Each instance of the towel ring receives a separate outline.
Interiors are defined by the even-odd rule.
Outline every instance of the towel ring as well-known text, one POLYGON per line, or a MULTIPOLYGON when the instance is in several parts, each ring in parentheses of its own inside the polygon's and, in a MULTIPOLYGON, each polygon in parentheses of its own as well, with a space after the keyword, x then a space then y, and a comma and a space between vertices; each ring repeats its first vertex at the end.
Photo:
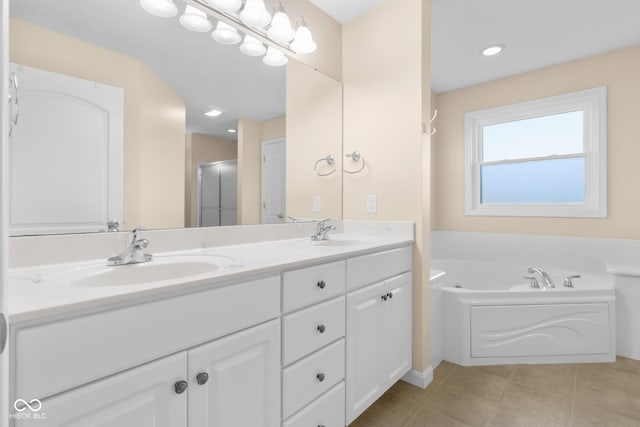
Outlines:
POLYGON ((350 157, 353 161, 357 162, 361 160, 362 161, 362 165, 361 166, 358 170, 352 171, 347 170, 343 168, 343 172, 346 173, 351 174, 355 174, 359 173, 363 171, 366 165, 365 159, 364 158, 359 151, 354 151, 354 152, 346 154, 345 157, 349 158, 350 157))
POLYGON ((335 166, 330 172, 324 173, 320 172, 318 169, 318 165, 323 162, 327 162, 325 163, 330 166, 333 165, 335 160, 333 155, 330 154, 325 157, 320 159, 315 162, 314 169, 315 173, 319 176, 328 176, 332 174, 336 171, 336 170, 335 166))

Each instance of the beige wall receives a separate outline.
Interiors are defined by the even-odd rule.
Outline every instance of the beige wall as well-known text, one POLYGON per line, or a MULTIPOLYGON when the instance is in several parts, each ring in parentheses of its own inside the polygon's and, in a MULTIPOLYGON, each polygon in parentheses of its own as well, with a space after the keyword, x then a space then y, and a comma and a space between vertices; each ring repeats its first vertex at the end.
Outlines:
POLYGON ((238 216, 238 224, 261 224, 261 142, 267 140, 285 136, 286 122, 284 116, 263 122, 243 118, 238 121, 238 216))
MULTIPOLYGON (((287 78, 286 97, 287 112, 286 185, 286 215, 301 218, 342 218, 342 176, 341 172, 342 160, 342 89, 341 83, 295 61, 291 61, 287 67, 287 78), (318 176, 314 170, 314 165, 317 160, 331 154, 336 159, 333 167, 337 171, 327 176, 318 176), (313 212, 312 196, 321 197, 321 212, 313 212)), ((324 164, 318 164, 322 174, 332 170, 324 164)))
POLYGON ((237 142, 207 135, 196 133, 186 133, 186 163, 185 167, 186 173, 185 181, 186 185, 185 190, 185 222, 187 227, 193 227, 197 226, 197 163, 208 163, 226 160, 233 160, 238 158, 238 149, 237 142))
MULTIPOLYGON (((379 8, 343 27, 344 140, 344 152, 360 151, 368 164, 363 173, 344 176, 343 210, 345 219, 403 220, 416 222, 416 244, 414 250, 414 369, 423 372, 429 365, 428 330, 428 284, 429 192, 429 136, 422 133, 422 124, 430 110, 429 84, 430 4, 429 0, 387 0, 379 8), (366 195, 377 195, 378 209, 376 214, 366 213, 366 195), (394 38, 387 37, 389 33, 380 29, 389 28, 389 23, 403 23, 394 27, 394 38)), ((348 160, 344 168, 351 167, 348 160)))
POLYGON ((640 90, 640 45, 625 49, 447 93, 436 95, 436 105, 439 111, 434 148, 434 163, 433 178, 436 183, 433 198, 433 229, 510 233, 640 239, 640 191, 633 190, 640 181, 640 168, 636 165, 639 158, 638 129, 640 90), (464 139, 463 116, 465 112, 605 85, 608 91, 608 218, 568 218, 464 217, 464 139))
POLYGON ((17 63, 107 84, 123 88, 125 93, 124 108, 125 113, 124 128, 124 226, 128 229, 138 226, 151 227, 182 227, 184 223, 184 154, 185 110, 183 101, 142 62, 134 58, 58 33, 12 18, 10 24, 10 60, 17 63))

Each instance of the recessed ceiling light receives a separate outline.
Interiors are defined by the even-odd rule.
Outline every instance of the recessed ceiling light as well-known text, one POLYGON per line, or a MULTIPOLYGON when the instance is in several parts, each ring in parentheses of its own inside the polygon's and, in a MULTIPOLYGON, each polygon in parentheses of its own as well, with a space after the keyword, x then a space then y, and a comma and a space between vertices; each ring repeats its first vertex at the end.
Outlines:
POLYGON ((216 117, 221 115, 222 113, 221 111, 214 109, 211 110, 204 113, 204 115, 211 117, 216 117))
POLYGON ((227 131, 230 133, 235 133, 238 131, 235 129, 228 129, 227 131))
POLYGON ((505 46, 501 45, 493 45, 495 46, 490 46, 482 50, 482 54, 485 56, 493 56, 498 54, 502 52, 505 46))

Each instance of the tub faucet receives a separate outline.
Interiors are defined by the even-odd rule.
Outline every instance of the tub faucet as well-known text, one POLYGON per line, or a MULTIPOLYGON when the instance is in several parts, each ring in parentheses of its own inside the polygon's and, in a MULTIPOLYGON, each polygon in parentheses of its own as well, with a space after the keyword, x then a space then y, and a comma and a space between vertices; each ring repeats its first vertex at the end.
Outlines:
POLYGON ((138 238, 138 235, 141 230, 137 228, 128 233, 131 237, 130 242, 125 249, 124 252, 119 255, 112 257, 108 259, 108 265, 116 266, 130 264, 147 262, 153 259, 153 255, 143 253, 143 250, 148 247, 149 243, 147 239, 138 238))
POLYGON ((328 240, 327 236, 330 231, 334 231, 336 229, 335 225, 327 225, 325 224, 328 219, 326 219, 319 222, 317 226, 316 234, 310 237, 312 241, 317 241, 328 240))
POLYGON ((541 277, 543 284, 544 287, 551 288, 555 288, 555 286, 550 277, 547 273, 539 268, 533 267, 529 267, 531 268, 528 268, 527 272, 531 274, 536 274, 536 273, 541 277))

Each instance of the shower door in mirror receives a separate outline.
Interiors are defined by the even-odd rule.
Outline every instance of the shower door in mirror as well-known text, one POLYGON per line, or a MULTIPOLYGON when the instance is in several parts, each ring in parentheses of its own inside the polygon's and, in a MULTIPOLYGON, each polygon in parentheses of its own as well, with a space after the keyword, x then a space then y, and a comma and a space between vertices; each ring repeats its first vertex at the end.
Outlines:
POLYGON ((17 64, 11 64, 11 70, 17 75, 20 86, 20 120, 13 132, 10 149, 10 235, 50 234, 106 231, 108 221, 117 221, 122 225, 123 207, 123 120, 124 96, 123 89, 17 64))

